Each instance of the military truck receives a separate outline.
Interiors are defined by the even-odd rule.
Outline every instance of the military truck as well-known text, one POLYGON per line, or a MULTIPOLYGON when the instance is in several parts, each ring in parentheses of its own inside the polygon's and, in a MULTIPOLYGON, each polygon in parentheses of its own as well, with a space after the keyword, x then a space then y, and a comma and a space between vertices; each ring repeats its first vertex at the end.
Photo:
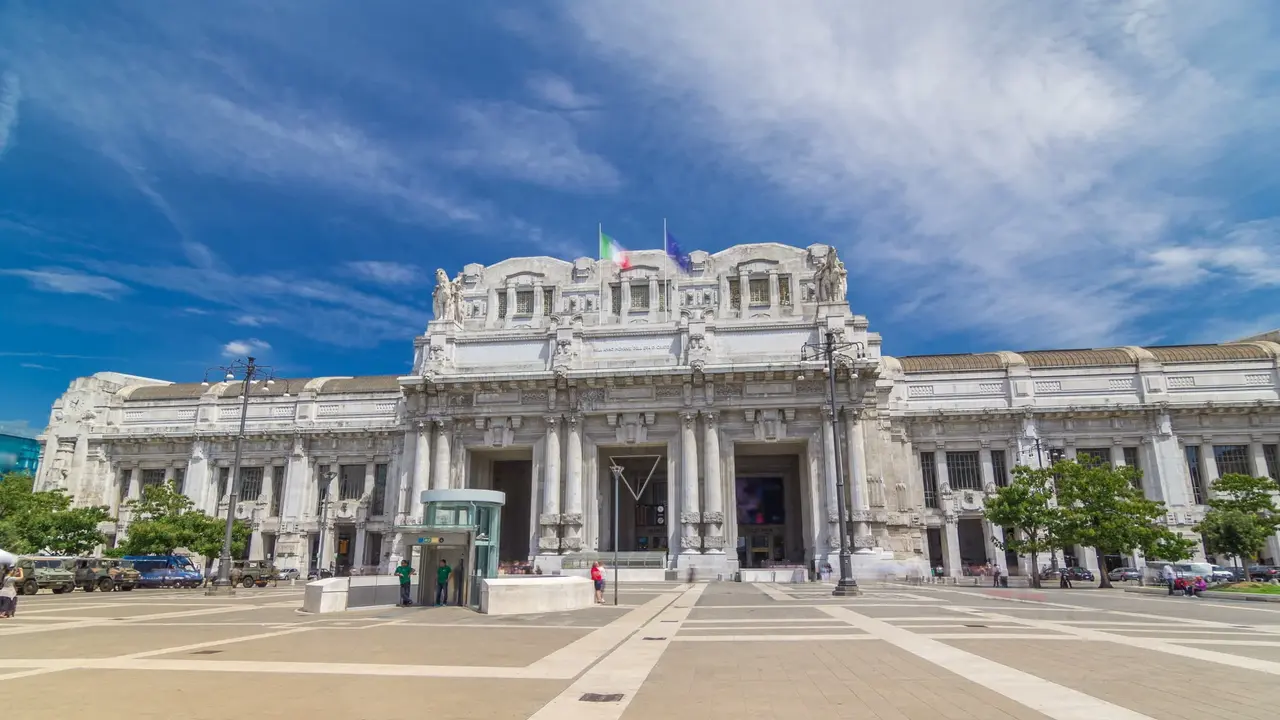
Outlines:
POLYGON ((239 584, 245 588, 258 587, 264 587, 269 583, 277 582, 277 575, 275 569, 266 561, 237 561, 233 564, 230 581, 234 585, 239 584))
POLYGON ((123 567, 121 560, 104 558, 67 558, 64 563, 64 568, 73 572, 76 586, 87 592, 98 590, 105 592, 116 590, 130 591, 137 587, 141 574, 135 569, 123 567))
POLYGON ((19 574, 17 585, 18 592, 23 595, 36 595, 40 589, 49 588, 56 594, 71 593, 76 587, 74 573, 63 568, 64 559, 34 556, 20 557, 15 567, 19 574))

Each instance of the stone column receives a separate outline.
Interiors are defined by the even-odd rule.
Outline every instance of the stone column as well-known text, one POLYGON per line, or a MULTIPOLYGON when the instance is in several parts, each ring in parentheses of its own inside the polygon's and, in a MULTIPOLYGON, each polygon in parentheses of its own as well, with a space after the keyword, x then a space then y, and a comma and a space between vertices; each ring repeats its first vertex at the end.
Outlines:
POLYGON ((846 429, 849 458, 848 462, 849 472, 848 485, 850 497, 851 517, 854 521, 851 530, 854 549, 874 546, 874 541, 870 533, 868 491, 867 487, 865 442, 861 420, 861 411, 857 409, 846 410, 846 429))
POLYGON ((449 489, 451 476, 451 421, 445 418, 441 418, 436 421, 438 431, 437 433, 435 462, 431 480, 431 489, 449 489))
POLYGON ((356 534, 354 552, 352 558, 352 565, 355 567, 362 567, 366 564, 365 559, 367 532, 365 523, 361 522, 356 525, 356 534))
POLYGON ((698 463, 695 429, 697 414, 693 412, 683 412, 681 416, 681 460, 680 467, 681 489, 681 513, 682 533, 681 542, 682 552, 687 554, 699 552, 701 546, 700 537, 700 525, 701 517, 699 500, 698 463))
POLYGON ((1263 443, 1255 441, 1249 444, 1252 472, 1255 477, 1269 477, 1269 473, 1267 467, 1263 443))
POLYGON ((546 425, 546 433, 544 457, 544 474, 542 504, 542 509, 539 519, 541 534, 539 541, 539 552, 549 554, 557 553, 560 547, 559 528, 561 520, 560 512, 561 484, 561 453, 559 433, 560 416, 547 414, 544 418, 546 425))
POLYGON ((780 300, 779 277, 776 269, 771 269, 768 273, 769 303, 772 316, 777 317, 778 308, 780 307, 780 300))
POLYGON ((506 317, 501 319, 504 326, 509 326, 516 313, 516 289, 513 285, 508 285, 505 290, 506 296, 506 317))
POLYGON ((1200 445, 1200 452, 1206 496, 1206 500, 1213 495, 1212 485, 1220 476, 1212 443, 1206 442, 1200 445))
POLYGON ((127 491, 127 500, 135 500, 141 498, 141 485, 142 467, 136 467, 131 470, 127 491))
POLYGON ((543 294, 544 288, 541 283, 536 283, 533 290, 534 296, 533 310, 532 314, 533 320, 533 327, 539 327, 541 319, 544 315, 543 308, 543 294))
POLYGON ((583 549, 583 530, 584 526, 583 505, 583 466, 582 415, 572 414, 566 417, 567 443, 563 523, 565 527, 565 535, 561 544, 563 549, 576 552, 583 549))
POLYGON ((744 270, 740 272, 738 277, 739 297, 739 317, 748 317, 751 301, 750 295, 749 276, 744 270))
POLYGON ((208 509, 205 505, 204 501, 208 485, 212 481, 210 467, 207 459, 208 449, 208 442, 203 440, 194 440, 191 447, 191 455, 187 465, 185 485, 183 492, 193 504, 196 509, 207 513, 208 509))
POLYGON ((831 422, 832 412, 828 406, 822 409, 822 428, 824 471, 825 516, 828 530, 828 545, 831 552, 837 552, 840 547, 839 526, 839 508, 837 484, 837 469, 834 433, 831 422))
POLYGON ((658 317, 659 300, 658 296, 659 288, 658 279, 655 277, 651 277, 648 282, 649 304, 649 318, 650 322, 658 322, 658 317))
POLYGON ((948 576, 958 580, 963 574, 958 533, 958 518, 953 515, 948 515, 945 519, 944 527, 945 567, 948 576))
POLYGON ((423 520, 422 516, 423 508, 421 501, 421 493, 430 488, 429 482, 431 465, 430 456, 431 426, 430 422, 417 422, 414 438, 414 453, 412 469, 412 479, 408 487, 409 496, 404 499, 404 506, 401 510, 406 517, 406 522, 413 524, 420 524, 423 520))
POLYGON ((366 515, 374 515, 373 508, 367 504, 372 501, 372 496, 376 475, 376 460, 373 458, 367 458, 366 463, 366 468, 361 496, 361 502, 366 504, 366 515))
POLYGON ((704 491, 704 511, 701 517, 705 525, 703 544, 706 551, 719 554, 724 553, 724 510, 719 437, 718 428, 718 413, 704 411, 704 465, 703 480, 705 484, 704 491))
POLYGON ((322 497, 327 499, 327 511, 324 505, 320 507, 324 513, 323 528, 323 542, 320 548, 319 559, 319 567, 323 569, 329 569, 334 564, 334 550, 336 543, 336 531, 334 520, 338 497, 337 484, 340 472, 335 461, 328 464, 334 476, 327 480, 322 476, 317 476, 318 484, 325 484, 322 497))

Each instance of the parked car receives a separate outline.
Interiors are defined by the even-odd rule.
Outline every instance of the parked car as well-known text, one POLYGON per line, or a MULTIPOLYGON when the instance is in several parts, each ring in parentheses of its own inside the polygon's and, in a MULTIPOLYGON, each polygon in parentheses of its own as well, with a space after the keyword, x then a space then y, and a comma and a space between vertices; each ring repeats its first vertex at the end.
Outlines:
POLYGON ((240 585, 245 588, 258 587, 264 587, 269 583, 278 580, 275 570, 267 561, 236 561, 233 565, 230 578, 233 585, 240 585))
POLYGON ((74 574, 63 568, 63 558, 37 557, 20 557, 15 567, 19 574, 17 580, 17 592, 23 595, 35 595, 42 589, 48 588, 57 595, 74 591, 75 587, 74 574))
POLYGON ((120 560, 103 558, 66 558, 64 562, 64 568, 72 572, 75 579, 75 585, 87 592, 98 590, 105 592, 117 590, 130 591, 137 587, 141 575, 137 570, 123 567, 120 560))
POLYGON ((1136 568, 1128 567, 1118 567, 1108 572, 1108 579, 1114 582, 1129 581, 1136 581, 1141 579, 1142 575, 1141 571, 1136 568))
POLYGON ((1229 568, 1218 565, 1211 565, 1212 571, 1211 578, 1204 578, 1208 581, 1218 583, 1230 583, 1239 581, 1242 577, 1240 568, 1229 568))
POLYGON ((1273 580, 1280 580, 1280 566, 1268 565, 1254 565, 1249 567, 1248 573, 1250 580, 1265 582, 1273 580))
POLYGON ((1074 566, 1073 567, 1061 568, 1056 570, 1052 568, 1046 568, 1041 575, 1041 579, 1058 579, 1060 572, 1065 572, 1069 580, 1074 581, 1091 581, 1095 580, 1093 573, 1087 569, 1082 567, 1074 566))
POLYGON ((285 569, 277 569, 277 576, 279 580, 286 581, 294 580, 300 578, 301 574, 299 570, 295 568, 289 568, 285 569))
POLYGON ((182 587, 197 588, 203 583, 203 577, 187 557, 179 556, 156 556, 127 556, 124 560, 128 561, 141 575, 138 585, 145 588, 172 587, 182 587))

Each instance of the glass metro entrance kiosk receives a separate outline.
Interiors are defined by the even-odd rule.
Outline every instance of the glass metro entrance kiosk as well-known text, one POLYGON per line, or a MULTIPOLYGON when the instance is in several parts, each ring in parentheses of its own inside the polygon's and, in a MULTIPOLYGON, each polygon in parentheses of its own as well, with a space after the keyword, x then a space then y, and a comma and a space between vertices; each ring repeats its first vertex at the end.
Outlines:
POLYGON ((470 489, 423 490, 421 497, 424 508, 424 526, 402 527, 406 545, 406 556, 410 556, 417 575, 417 591, 414 600, 419 606, 434 604, 437 596, 437 573, 443 560, 451 569, 446 592, 445 604, 478 608, 480 599, 480 581, 497 575, 502 508, 505 504, 505 494, 497 491, 470 489))

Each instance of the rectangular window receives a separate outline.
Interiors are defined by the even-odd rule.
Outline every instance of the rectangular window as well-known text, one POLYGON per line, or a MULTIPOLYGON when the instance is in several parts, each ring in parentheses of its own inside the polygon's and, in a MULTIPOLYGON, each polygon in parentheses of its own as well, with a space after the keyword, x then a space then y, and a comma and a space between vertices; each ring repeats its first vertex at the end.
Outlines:
POLYGON ((497 295, 498 307, 498 316, 501 320, 507 318, 508 314, 508 301, 507 294, 504 290, 500 290, 497 295))
POLYGON ((632 284, 630 289, 631 301, 630 310, 648 310, 650 307, 649 286, 647 282, 632 284))
POLYGON ((730 307, 733 309, 740 309, 742 305, 741 298, 741 290, 738 278, 729 278, 728 283, 730 298, 730 307))
POLYGON ((621 314, 622 310, 622 291, 621 284, 610 284, 611 308, 612 314, 616 316, 621 314))
POLYGON ((365 467, 362 463, 361 465, 341 465, 339 476, 339 500, 352 500, 361 498, 363 490, 365 467))
POLYGON ((552 314, 554 309, 554 288, 544 288, 542 301, 543 303, 543 314, 546 315, 552 314))
POLYGON ((1235 474, 1252 475, 1252 470, 1250 466, 1248 445, 1230 445, 1218 446, 1214 445, 1213 450, 1218 469, 1219 477, 1229 474, 1235 474))
POLYGON ((173 483, 176 490, 180 493, 185 495, 187 490, 186 485, 186 467, 180 467, 175 469, 174 474, 173 483))
POLYGON ((1000 487, 1008 486, 1009 480, 1007 461, 1007 455, 1005 450, 991 450, 992 464, 992 469, 995 483, 1000 487))
POLYGON ((532 290, 519 290, 516 294, 516 301, 515 316, 532 316, 534 308, 534 294, 532 290))
POLYGON ((143 492, 148 487, 157 487, 163 485, 164 481, 165 469, 143 469, 141 472, 141 487, 143 492))
POLYGON ((384 463, 378 463, 375 469, 375 478, 371 501, 370 514, 376 516, 385 515, 387 477, 388 475, 388 465, 384 463))
POLYGON ((751 305, 768 305, 770 301, 769 298, 769 282, 767 278, 761 279, 750 279, 748 283, 749 287, 749 301, 751 305))
POLYGON ((317 467, 316 478, 317 488, 315 514, 320 515, 326 500, 326 496, 329 490, 330 481, 328 477, 329 469, 329 465, 320 465, 317 467))
POLYGON ((217 497, 219 502, 227 497, 230 474, 230 467, 220 467, 219 471, 217 489, 217 497))
POLYGON ((272 466, 271 484, 270 517, 279 517, 281 512, 284 489, 284 483, 286 468, 283 466, 272 466))
POLYGON ((1123 447, 1124 464, 1141 470, 1141 468, 1139 457, 1139 448, 1135 447, 1123 447))
POLYGON ((383 534, 370 532, 366 536, 365 552, 366 556, 363 560, 363 564, 367 566, 375 566, 379 565, 382 557, 383 534))
POLYGON ((240 485, 239 500, 256 502, 259 499, 262 492, 264 476, 264 467, 242 467, 240 471, 240 485))
POLYGON ((1280 480, 1280 450, 1280 446, 1272 444, 1263 446, 1265 464, 1268 476, 1276 480, 1280 480))
POLYGON ((1203 482, 1203 477, 1201 466, 1200 447, 1195 445, 1187 445, 1184 449, 1185 456, 1192 488, 1194 503, 1200 505, 1204 504, 1206 494, 1203 482))
POLYGON ((792 306, 791 277, 789 274, 778 275, 779 285, 779 301, 782 306, 792 306))
POLYGON ((935 456, 933 452, 921 452, 920 455, 925 507, 938 509, 937 482, 935 456))
POLYGON ((963 451, 961 452, 946 452, 948 479, 953 490, 982 490, 979 451, 963 451))
POLYGON ((1104 448, 1088 448, 1078 449, 1076 455, 1076 459, 1079 464, 1089 466, 1104 466, 1112 464, 1112 448, 1108 447, 1104 448))

